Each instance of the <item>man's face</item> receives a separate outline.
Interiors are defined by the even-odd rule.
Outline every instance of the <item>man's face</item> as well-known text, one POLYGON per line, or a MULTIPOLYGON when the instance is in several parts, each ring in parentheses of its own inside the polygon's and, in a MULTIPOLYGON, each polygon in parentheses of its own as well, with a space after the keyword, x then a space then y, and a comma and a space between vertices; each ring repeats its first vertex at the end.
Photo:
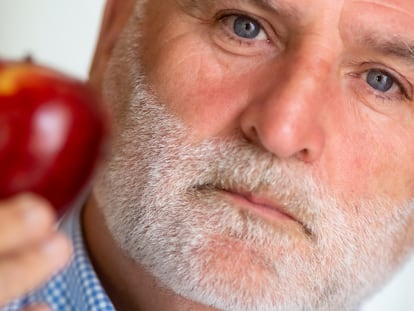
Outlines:
POLYGON ((127 253, 169 288, 190 299, 224 310, 349 310, 386 278, 405 257, 412 244, 414 219, 411 201, 414 196, 414 31, 414 5, 413 1, 341 1, 319 0, 306 5, 297 0, 210 0, 150 0, 137 10, 117 46, 109 67, 105 87, 109 99, 114 103, 115 129, 113 157, 96 188, 97 198, 105 213, 110 230, 127 253))

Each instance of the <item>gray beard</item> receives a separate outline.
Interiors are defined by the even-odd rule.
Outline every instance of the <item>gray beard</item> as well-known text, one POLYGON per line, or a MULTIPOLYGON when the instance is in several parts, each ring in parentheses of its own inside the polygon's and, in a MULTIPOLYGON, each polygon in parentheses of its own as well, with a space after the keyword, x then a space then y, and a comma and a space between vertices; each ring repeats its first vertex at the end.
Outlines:
MULTIPOLYGON (((113 140, 113 154, 96 183, 95 194, 98 204, 102 209, 109 229, 116 241, 129 257, 155 277, 162 285, 191 300, 226 311, 328 311, 351 310, 383 282, 406 256, 409 247, 396 248, 408 226, 412 205, 406 202, 394 202, 386 198, 365 199, 346 196, 313 179, 306 165, 296 160, 280 160, 270 153, 253 145, 236 134, 226 139, 217 138, 195 143, 190 130, 177 119, 148 91, 137 62, 136 47, 129 44, 138 41, 138 32, 131 27, 130 38, 124 42, 129 48, 126 55, 115 55, 105 87, 109 101, 115 103, 122 101, 123 108, 117 108, 124 113, 115 116, 117 128, 113 140), (301 226, 271 224, 253 214, 242 210, 223 196, 223 190, 259 193, 265 193, 286 208, 288 212, 296 217, 301 226), (134 85, 135 91, 119 89, 119 85, 134 85)), ((125 52, 121 45, 117 52, 125 52)))
POLYGON ((215 139, 192 145, 189 131, 141 88, 133 102, 121 134, 115 140, 114 154, 96 187, 97 200, 103 211, 111 233, 125 252, 167 287, 189 299, 224 310, 244 311, 351 310, 395 269, 395 262, 391 250, 395 239, 405 226, 410 205, 404 204, 397 208, 386 200, 346 200, 329 194, 306 173, 306 168, 299 163, 282 161, 238 137, 222 140, 215 139), (272 225, 255 216, 239 209, 221 195, 221 189, 270 194, 300 220, 303 229, 272 225))

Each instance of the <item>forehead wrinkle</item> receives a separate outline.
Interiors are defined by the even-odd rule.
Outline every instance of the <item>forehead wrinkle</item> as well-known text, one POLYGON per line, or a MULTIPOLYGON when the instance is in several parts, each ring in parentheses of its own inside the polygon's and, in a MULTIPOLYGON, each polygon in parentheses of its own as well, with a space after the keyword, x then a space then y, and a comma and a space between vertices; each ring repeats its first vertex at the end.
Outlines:
MULTIPOLYGON (((409 9, 404 3, 387 0, 353 0, 351 3, 354 10, 360 10, 362 15, 355 17, 352 21, 344 24, 347 41, 355 43, 374 52, 387 56, 391 56, 400 58, 414 65, 414 32, 410 31, 406 31, 412 23, 414 16, 414 11, 409 9), (367 23, 366 21, 369 17, 371 12, 378 12, 383 20, 382 22, 376 22, 367 23), (406 20, 408 24, 403 24, 406 20)), ((371 21, 376 16, 371 16, 371 21)), ((349 14, 349 7, 347 11, 349 14)))
POLYGON ((363 0, 357 0, 359 1, 355 1, 352 3, 371 5, 376 5, 377 7, 381 7, 384 9, 388 10, 392 10, 396 12, 402 13, 410 16, 414 16, 413 12, 412 11, 405 8, 402 8, 401 5, 393 4, 394 3, 389 3, 389 1, 375 0, 376 1, 370 0, 371 1, 363 0))

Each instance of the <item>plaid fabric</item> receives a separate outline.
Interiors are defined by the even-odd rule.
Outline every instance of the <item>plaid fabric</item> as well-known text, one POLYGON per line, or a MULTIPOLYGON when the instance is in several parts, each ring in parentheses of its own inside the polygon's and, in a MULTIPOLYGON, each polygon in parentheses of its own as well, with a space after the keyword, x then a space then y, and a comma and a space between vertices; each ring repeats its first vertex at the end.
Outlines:
POLYGON ((53 311, 116 311, 101 285, 90 262, 84 245, 80 223, 80 207, 72 210, 62 222, 61 225, 62 230, 72 239, 74 248, 74 256, 69 266, 51 279, 45 286, 14 302, 7 306, 0 309, 2 311, 16 311, 20 310, 24 307, 39 302, 45 302, 51 307, 53 311))

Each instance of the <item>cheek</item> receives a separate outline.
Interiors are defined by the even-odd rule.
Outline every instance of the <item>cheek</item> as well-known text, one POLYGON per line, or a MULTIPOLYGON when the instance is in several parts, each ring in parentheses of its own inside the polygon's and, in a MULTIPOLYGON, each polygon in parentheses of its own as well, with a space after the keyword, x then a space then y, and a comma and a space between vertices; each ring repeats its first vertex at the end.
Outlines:
MULTIPOLYGON (((154 92, 163 104, 167 107, 192 130, 197 139, 201 139, 222 134, 237 127, 236 123, 237 117, 246 105, 249 92, 253 87, 258 75, 247 59, 226 56, 209 41, 208 34, 188 32, 184 26, 182 30, 177 26, 173 34, 169 28, 163 29, 156 34, 152 34, 150 39, 144 37, 143 62, 145 66, 144 71, 154 92)), ((179 25, 179 20, 174 24, 179 25)))
POLYGON ((185 125, 192 129, 194 135, 201 139, 217 135, 237 126, 235 123, 247 100, 247 92, 249 85, 248 79, 243 79, 240 74, 219 61, 213 53, 195 51, 191 54, 184 55, 179 51, 171 51, 161 59, 151 77, 151 83, 154 87, 155 91, 162 103, 166 105, 171 111, 183 121, 185 125))
POLYGON ((327 184, 347 194, 362 198, 372 198, 380 195, 399 200, 406 200, 414 196, 414 154, 413 137, 408 133, 414 133, 414 129, 410 126, 401 126, 394 121, 377 123, 367 118, 351 123, 347 131, 338 134, 342 139, 336 139, 332 146, 332 151, 326 160, 329 173, 326 172, 327 184), (372 125, 367 127, 367 123, 372 125))

